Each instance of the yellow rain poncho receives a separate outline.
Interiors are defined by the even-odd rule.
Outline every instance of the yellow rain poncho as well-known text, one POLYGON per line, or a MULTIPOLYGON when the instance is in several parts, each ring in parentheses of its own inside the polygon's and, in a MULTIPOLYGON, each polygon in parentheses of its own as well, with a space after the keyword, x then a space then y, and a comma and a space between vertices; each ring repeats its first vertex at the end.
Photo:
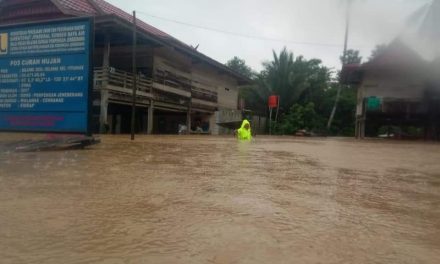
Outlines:
POLYGON ((250 125, 249 121, 245 119, 246 120, 243 120, 241 127, 237 131, 237 136, 239 140, 248 141, 252 140, 251 126, 250 125))

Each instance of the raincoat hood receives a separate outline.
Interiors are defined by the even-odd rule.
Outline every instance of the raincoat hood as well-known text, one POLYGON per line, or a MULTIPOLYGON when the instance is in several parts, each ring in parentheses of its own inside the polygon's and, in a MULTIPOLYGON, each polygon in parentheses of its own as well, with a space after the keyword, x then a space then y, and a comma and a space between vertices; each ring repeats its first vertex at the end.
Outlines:
POLYGON ((240 128, 237 132, 238 139, 243 140, 251 141, 252 137, 250 122, 249 121, 245 119, 245 121, 244 119, 240 128), (249 129, 246 129, 245 126, 248 125, 249 127, 249 129))

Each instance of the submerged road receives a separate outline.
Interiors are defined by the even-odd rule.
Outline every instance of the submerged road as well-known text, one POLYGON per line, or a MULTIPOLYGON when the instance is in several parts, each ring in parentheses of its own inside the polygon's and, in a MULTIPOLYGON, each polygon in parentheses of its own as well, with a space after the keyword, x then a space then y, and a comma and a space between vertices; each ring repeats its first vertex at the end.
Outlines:
POLYGON ((257 137, 253 143, 240 143, 232 138, 218 137, 139 136, 135 142, 130 142, 127 136, 103 136, 101 144, 85 150, 25 153, 0 152, 0 263, 278 263, 440 263, 440 144, 382 141, 356 141, 348 139, 314 139, 257 137))

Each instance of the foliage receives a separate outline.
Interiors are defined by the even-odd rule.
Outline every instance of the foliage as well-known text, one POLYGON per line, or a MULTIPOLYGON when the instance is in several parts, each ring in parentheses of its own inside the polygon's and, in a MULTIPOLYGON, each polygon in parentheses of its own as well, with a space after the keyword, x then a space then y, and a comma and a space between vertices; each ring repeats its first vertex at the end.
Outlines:
POLYGON ((316 112, 314 103, 310 102, 310 103, 304 105, 298 104, 294 104, 290 109, 288 113, 283 117, 281 122, 274 127, 274 133, 276 134, 291 135, 295 134, 299 130, 303 129, 310 130, 308 131, 317 129, 320 125, 320 116, 316 112))
POLYGON ((362 62, 362 58, 359 54, 359 51, 357 50, 348 49, 345 55, 346 56, 340 56, 340 60, 343 65, 352 64, 359 64, 362 62))
MULTIPOLYGON (((354 132, 356 97, 356 89, 343 87, 338 82, 332 82, 330 70, 322 65, 320 60, 316 59, 308 60, 301 56, 294 57, 293 53, 284 48, 280 53, 273 52, 273 59, 263 64, 264 69, 253 77, 254 84, 241 88, 240 95, 246 102, 246 108, 260 115, 268 116, 267 100, 270 95, 280 95, 280 110, 278 123, 273 125, 273 133, 291 135, 297 131, 303 129, 319 133, 327 133, 331 135, 352 136, 354 132), (334 117, 333 125, 330 131, 325 131, 327 121, 336 99, 337 90, 342 87, 338 108, 334 117)), ((359 52, 353 51, 349 53, 348 59, 354 61, 360 61, 359 52)))
POLYGON ((293 53, 284 48, 278 55, 274 50, 273 55, 273 61, 263 63, 264 70, 261 72, 257 83, 260 96, 264 96, 266 98, 272 94, 280 96, 280 113, 285 114, 296 101, 302 96, 304 92, 317 86, 324 87, 330 78, 330 71, 321 65, 321 61, 316 59, 307 60, 301 56, 294 58, 293 53))
MULTIPOLYGON (((355 120, 356 102, 357 104, 357 89, 353 87, 342 87, 337 110, 334 117, 333 124, 330 129, 330 130, 326 132, 330 135, 347 136, 354 136, 355 120)), ((331 88, 325 91, 324 99, 317 111, 321 113, 327 113, 329 115, 333 106, 337 91, 339 83, 333 83, 331 88)))
POLYGON ((244 99, 245 101, 245 105, 246 109, 250 109, 251 110, 256 114, 263 116, 265 116, 267 111, 267 99, 264 95, 260 95, 260 93, 262 93, 260 89, 257 89, 258 86, 252 85, 248 85, 250 86, 245 86, 240 89, 239 93, 239 97, 244 99))
MULTIPOLYGON (((344 88, 349 88, 342 85, 341 74, 341 72, 338 72, 338 76, 339 84, 336 88, 336 95, 334 101, 333 107, 329 116, 328 122, 327 125, 327 132, 331 132, 334 119, 338 109, 338 105, 340 104, 341 94, 343 92, 344 88)), ((348 50, 344 52, 344 54, 340 58, 342 65, 353 64, 360 64, 363 58, 359 56, 359 51, 355 50, 348 50)))
POLYGON ((333 83, 327 89, 321 90, 312 97, 306 97, 300 100, 290 108, 289 112, 281 117, 279 123, 274 125, 273 130, 275 134, 292 135, 299 130, 304 129, 319 134, 324 134, 342 136, 354 136, 354 135, 356 100, 356 89, 350 88, 345 88, 341 90, 339 106, 334 118, 333 125, 329 131, 325 131, 327 119, 332 109, 338 88, 339 83, 333 83))
POLYGON ((236 56, 235 56, 227 62, 226 65, 227 66, 233 70, 241 74, 242 75, 251 79, 255 77, 256 73, 246 64, 245 60, 242 59, 236 56))

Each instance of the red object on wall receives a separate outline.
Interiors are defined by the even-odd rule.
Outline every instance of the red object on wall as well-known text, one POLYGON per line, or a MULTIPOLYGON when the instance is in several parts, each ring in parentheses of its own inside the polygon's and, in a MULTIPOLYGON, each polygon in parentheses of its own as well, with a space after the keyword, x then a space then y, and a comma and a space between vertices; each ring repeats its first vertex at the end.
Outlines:
POLYGON ((273 95, 271 96, 269 96, 268 103, 269 108, 277 108, 279 103, 279 96, 273 95))

